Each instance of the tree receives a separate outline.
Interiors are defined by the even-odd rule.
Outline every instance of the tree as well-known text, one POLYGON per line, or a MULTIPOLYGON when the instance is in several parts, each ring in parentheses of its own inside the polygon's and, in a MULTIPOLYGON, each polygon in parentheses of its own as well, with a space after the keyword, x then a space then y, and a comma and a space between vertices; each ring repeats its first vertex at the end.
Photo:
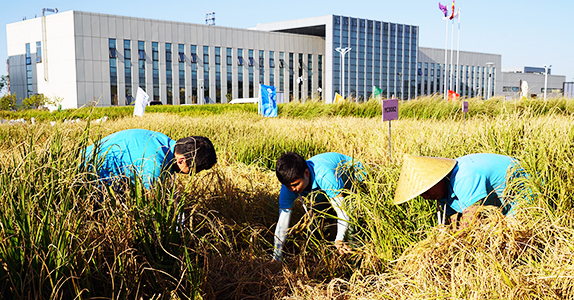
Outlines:
POLYGON ((17 97, 15 93, 13 94, 7 94, 3 95, 0 99, 0 110, 12 110, 16 108, 16 105, 17 97))
POLYGON ((3 89, 8 87, 9 85, 9 76, 7 75, 2 75, 0 78, 0 94, 3 90, 3 89))
POLYGON ((43 94, 39 93, 41 94, 36 94, 32 95, 28 98, 24 99, 22 102, 22 106, 25 108, 36 109, 45 106, 54 105, 54 106, 62 102, 62 98, 55 96, 51 98, 48 97, 43 94))

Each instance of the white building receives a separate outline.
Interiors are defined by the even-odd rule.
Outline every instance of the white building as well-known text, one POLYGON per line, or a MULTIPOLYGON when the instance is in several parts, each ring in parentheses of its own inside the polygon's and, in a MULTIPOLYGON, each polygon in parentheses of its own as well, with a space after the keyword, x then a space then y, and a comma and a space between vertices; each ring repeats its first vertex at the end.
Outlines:
MULTIPOLYGON (((259 24, 254 29, 244 29, 156 20, 74 11, 69 11, 7 24, 8 63, 12 94, 16 93, 19 100, 36 93, 63 98, 62 108, 74 108, 95 103, 99 106, 130 105, 139 86, 146 91, 153 101, 174 105, 189 104, 226 103, 233 99, 258 97, 258 83, 276 86, 281 98, 287 100, 319 98, 330 104, 336 92, 360 101, 370 98, 374 86, 381 88, 385 96, 407 99, 444 92, 446 81, 448 90, 458 91, 462 97, 484 97, 506 94, 506 89, 515 90, 517 77, 538 75, 501 72, 501 55, 460 51, 459 61, 447 57, 448 73, 445 81, 445 50, 419 47, 419 26, 333 15, 264 24, 259 24), (350 48, 344 59, 335 48, 350 48)), ((549 89, 562 88, 563 77, 549 75, 549 89)), ((533 93, 538 93, 539 81, 520 77, 531 82, 533 93)))

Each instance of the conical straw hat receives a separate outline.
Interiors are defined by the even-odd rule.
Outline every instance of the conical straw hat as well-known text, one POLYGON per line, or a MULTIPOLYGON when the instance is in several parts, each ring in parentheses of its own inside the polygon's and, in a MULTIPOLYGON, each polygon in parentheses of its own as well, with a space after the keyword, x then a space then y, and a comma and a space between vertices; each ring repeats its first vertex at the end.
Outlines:
POLYGON ((403 203, 425 192, 431 188, 439 182, 452 171, 456 164, 456 160, 445 158, 429 157, 406 155, 405 154, 400 176, 395 193, 394 201, 393 202, 395 205, 403 203))

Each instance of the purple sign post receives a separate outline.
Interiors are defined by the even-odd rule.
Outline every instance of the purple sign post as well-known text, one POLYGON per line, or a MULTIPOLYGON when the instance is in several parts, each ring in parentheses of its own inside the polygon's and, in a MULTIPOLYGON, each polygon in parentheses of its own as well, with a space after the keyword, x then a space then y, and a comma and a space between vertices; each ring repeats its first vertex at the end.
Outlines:
POLYGON ((391 121, 394 120, 398 119, 398 107, 399 103, 398 99, 389 99, 387 100, 383 100, 382 103, 382 121, 389 121, 389 162, 390 162, 392 158, 391 145, 391 121))
POLYGON ((468 101, 463 101, 462 103, 463 119, 463 127, 465 124, 465 118, 466 114, 468 111, 468 105, 469 105, 468 101))

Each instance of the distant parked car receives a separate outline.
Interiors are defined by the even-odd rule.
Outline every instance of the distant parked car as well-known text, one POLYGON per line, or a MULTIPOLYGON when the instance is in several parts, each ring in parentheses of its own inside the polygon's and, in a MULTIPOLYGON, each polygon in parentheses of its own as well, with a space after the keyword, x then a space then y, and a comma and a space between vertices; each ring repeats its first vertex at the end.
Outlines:
POLYGON ((152 105, 160 105, 164 104, 162 102, 158 100, 153 100, 155 101, 151 101, 149 105, 151 106, 152 105))

